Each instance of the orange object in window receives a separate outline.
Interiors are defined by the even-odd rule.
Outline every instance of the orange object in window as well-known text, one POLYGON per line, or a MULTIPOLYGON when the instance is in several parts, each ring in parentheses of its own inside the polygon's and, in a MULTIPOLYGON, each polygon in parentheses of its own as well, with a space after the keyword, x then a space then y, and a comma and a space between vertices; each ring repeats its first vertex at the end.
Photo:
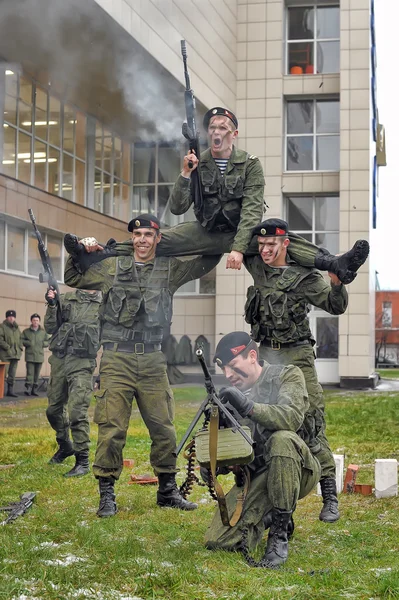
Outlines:
POLYGON ((308 74, 314 74, 314 66, 312 65, 307 65, 305 69, 305 73, 308 74))
POLYGON ((299 66, 292 66, 290 70, 290 74, 294 74, 296 75, 303 74, 303 68, 299 66))

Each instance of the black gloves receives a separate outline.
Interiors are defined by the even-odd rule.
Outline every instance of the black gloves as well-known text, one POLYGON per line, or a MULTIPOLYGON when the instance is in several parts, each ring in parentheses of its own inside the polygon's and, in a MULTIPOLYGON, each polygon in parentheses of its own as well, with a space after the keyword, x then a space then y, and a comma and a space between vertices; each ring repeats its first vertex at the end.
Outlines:
POLYGON ((237 411, 241 417, 247 417, 252 410, 254 406, 254 402, 251 400, 236 388, 232 387, 227 387, 221 389, 219 393, 220 398, 223 404, 230 403, 237 411))

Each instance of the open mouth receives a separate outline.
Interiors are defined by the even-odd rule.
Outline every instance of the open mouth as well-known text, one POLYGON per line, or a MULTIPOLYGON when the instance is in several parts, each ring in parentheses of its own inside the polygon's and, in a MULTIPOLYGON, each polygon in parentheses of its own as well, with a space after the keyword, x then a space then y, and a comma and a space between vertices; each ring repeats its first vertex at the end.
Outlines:
POLYGON ((222 141, 221 138, 214 138, 213 141, 214 146, 217 147, 221 146, 222 141))

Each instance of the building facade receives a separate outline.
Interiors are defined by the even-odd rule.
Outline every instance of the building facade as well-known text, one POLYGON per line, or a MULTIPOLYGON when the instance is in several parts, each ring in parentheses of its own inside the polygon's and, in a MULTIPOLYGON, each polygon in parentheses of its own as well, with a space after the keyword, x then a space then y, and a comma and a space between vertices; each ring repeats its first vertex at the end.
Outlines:
MULTIPOLYGON (((287 218, 291 229, 334 252, 345 251, 359 238, 370 239, 377 193, 378 139, 382 135, 375 98, 375 38, 372 0, 311 1, 289 0, 209 0, 197 4, 177 0, 54 0, 50 5, 44 0, 3 0, 0 6, 0 106, 3 122, 0 131, 0 314, 14 307, 20 327, 26 327, 33 312, 44 315, 44 287, 37 280, 40 264, 26 209, 32 208, 46 240, 60 283, 65 259, 61 238, 66 231, 81 236, 93 235, 102 241, 127 238, 126 221, 141 212, 153 212, 168 226, 193 217, 192 212, 177 218, 168 210, 168 198, 185 150, 180 137, 184 116, 184 81, 179 41, 186 38, 191 81, 197 101, 198 122, 210 106, 228 106, 239 118, 239 146, 260 157, 265 172, 267 215, 287 218)), ((349 310, 338 319, 315 309, 309 314, 316 340, 317 366, 321 382, 345 385, 374 385, 374 284, 370 257, 349 288, 349 310)), ((247 327, 242 317, 246 290, 252 280, 246 272, 226 271, 224 259, 213 273, 203 280, 187 284, 175 296, 172 332, 181 357, 203 340, 211 353, 222 334, 247 327)), ((187 360, 184 370, 194 369, 187 360)), ((22 361, 17 375, 24 373, 22 361)))
POLYGON ((375 355, 376 365, 399 366, 399 291, 395 290, 376 290, 375 335, 375 355))

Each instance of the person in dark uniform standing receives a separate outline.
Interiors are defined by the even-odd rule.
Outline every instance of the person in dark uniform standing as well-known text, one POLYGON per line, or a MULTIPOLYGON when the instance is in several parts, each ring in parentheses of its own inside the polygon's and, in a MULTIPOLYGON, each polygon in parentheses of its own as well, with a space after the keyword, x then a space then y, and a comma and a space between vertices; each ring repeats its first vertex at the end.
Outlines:
POLYGON ((7 310, 5 316, 6 317, 2 324, 0 324, 0 361, 9 363, 6 368, 7 396, 12 397, 19 397, 14 391, 15 376, 17 370, 18 362, 21 357, 23 348, 21 332, 16 321, 16 310, 7 310))
POLYGON ((160 222, 154 215, 143 214, 129 222, 128 230, 132 235, 132 242, 125 246, 125 256, 108 257, 101 254, 102 248, 94 238, 85 238, 79 242, 66 238, 65 245, 70 254, 65 269, 65 282, 72 287, 103 290, 104 298, 101 313, 101 342, 104 349, 100 366, 101 387, 95 394, 97 400, 94 419, 98 426, 98 440, 93 470, 95 477, 99 480, 100 504, 97 513, 99 517, 113 516, 116 512, 114 484, 121 474, 123 463, 123 452, 134 398, 151 437, 150 462, 159 481, 157 500, 159 506, 193 510, 198 506, 182 498, 176 484, 176 434, 173 422, 174 414, 173 394, 168 381, 166 360, 161 350, 164 328, 170 325, 172 317, 172 297, 176 290, 185 283, 205 275, 219 262, 220 256, 199 257, 185 261, 173 258, 155 257, 156 249, 161 239, 160 222), (87 253, 99 254, 101 261, 91 265, 86 262, 87 253))

